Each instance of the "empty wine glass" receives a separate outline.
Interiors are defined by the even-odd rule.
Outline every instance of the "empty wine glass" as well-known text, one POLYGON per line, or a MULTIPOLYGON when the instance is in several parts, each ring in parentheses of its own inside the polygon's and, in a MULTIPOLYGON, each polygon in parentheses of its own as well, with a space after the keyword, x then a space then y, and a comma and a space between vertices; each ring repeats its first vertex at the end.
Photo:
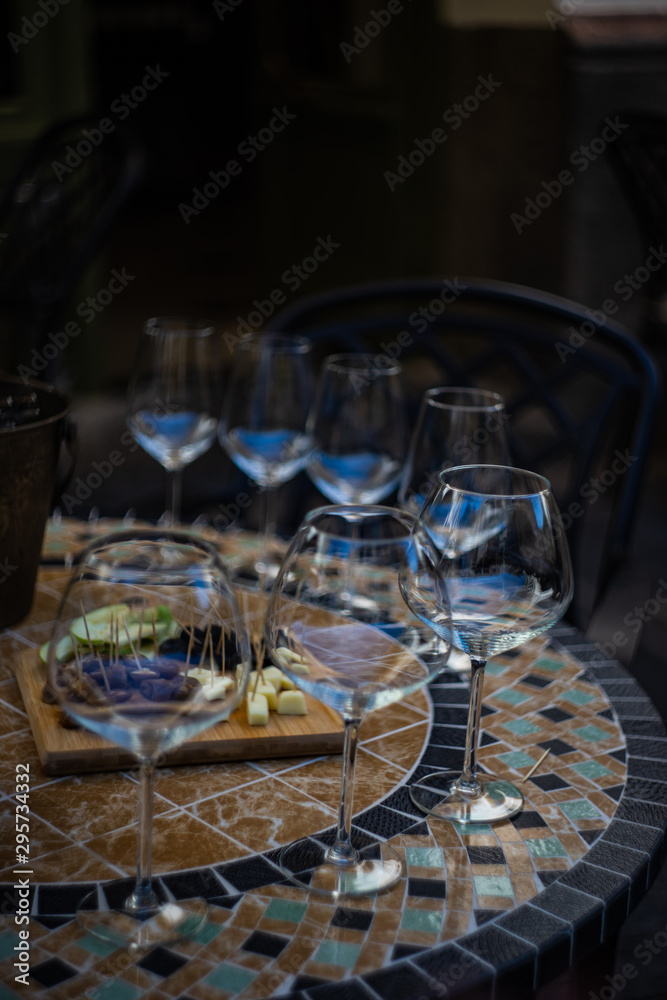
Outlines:
POLYGON ((325 359, 319 378, 316 401, 309 422, 314 447, 308 462, 307 472, 314 484, 330 500, 337 503, 377 503, 388 496, 398 483, 408 444, 408 436, 401 366, 395 362, 386 367, 378 367, 375 356, 367 354, 336 354, 325 359))
POLYGON ((430 628, 430 619, 440 613, 446 619, 446 593, 436 568, 437 554, 431 541, 414 516, 382 505, 321 507, 308 513, 284 560, 269 599, 265 627, 268 655, 298 686, 342 714, 345 729, 342 779, 337 836, 328 850, 315 838, 304 838, 282 850, 279 862, 284 873, 298 884, 331 897, 372 893, 393 885, 402 874, 401 860, 389 844, 351 832, 354 767, 359 726, 365 713, 389 705, 421 687, 441 670, 449 653, 449 639, 430 628), (406 603, 406 589, 410 591, 410 601, 421 617, 414 617, 406 603))
POLYGON ((187 533, 156 529, 137 532, 117 532, 100 538, 79 557, 62 600, 48 648, 47 685, 65 713, 79 725, 131 751, 139 760, 140 774, 137 877, 133 890, 118 908, 108 908, 118 895, 113 882, 81 900, 78 918, 88 932, 110 944, 142 950, 196 933, 206 920, 207 905, 204 899, 191 898, 187 888, 175 898, 151 876, 153 785, 156 765, 167 751, 219 721, 226 720, 242 698, 248 681, 250 656, 247 632, 233 593, 214 547, 187 533))
POLYGON ((278 487, 292 478, 304 468, 312 443, 305 427, 313 396, 313 379, 311 363, 311 344, 306 338, 269 334, 248 337, 236 345, 219 428, 220 443, 235 464, 261 487, 260 495, 264 503, 262 552, 254 567, 261 580, 269 578, 277 569, 271 541, 275 528, 275 498, 278 487))
POLYGON ((412 512, 419 513, 440 472, 452 466, 475 464, 508 465, 510 457, 505 429, 508 418, 502 397, 497 393, 477 388, 438 387, 427 390, 423 395, 417 420, 411 438, 406 462, 402 472, 398 495, 399 504, 412 512))
MULTIPOLYGON (((502 397, 498 393, 472 387, 435 387, 424 393, 411 439, 398 493, 398 503, 408 510, 418 514, 442 470, 456 465, 475 464, 510 465, 510 458, 505 428, 508 418, 502 397)), ((446 522, 446 511, 440 509, 438 519, 431 518, 434 542, 439 548, 447 547, 448 541, 443 535, 446 522)), ((470 671, 470 662, 467 654, 453 648, 448 663, 448 669, 458 671, 470 671)))
POLYGON ((509 818, 521 810, 524 798, 513 784, 478 772, 477 755, 484 669, 488 657, 522 645, 560 621, 572 598, 572 574, 568 549, 558 510, 547 480, 534 473, 504 466, 456 466, 441 473, 418 518, 430 535, 450 540, 441 550, 440 569, 447 586, 449 604, 430 622, 435 631, 467 653, 471 662, 471 688, 462 774, 436 771, 410 788, 411 799, 425 812, 449 820, 486 823, 509 818))
POLYGON ((214 441, 219 410, 219 364, 218 347, 213 326, 187 318, 161 317, 149 319, 145 327, 127 397, 126 422, 133 436, 146 452, 163 465, 168 472, 167 513, 169 523, 173 525, 181 519, 182 469, 205 452, 214 441))

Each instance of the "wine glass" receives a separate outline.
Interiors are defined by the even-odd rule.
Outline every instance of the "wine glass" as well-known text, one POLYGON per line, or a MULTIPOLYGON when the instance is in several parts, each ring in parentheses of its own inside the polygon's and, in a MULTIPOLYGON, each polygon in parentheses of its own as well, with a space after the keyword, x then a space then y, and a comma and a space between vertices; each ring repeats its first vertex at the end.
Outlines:
POLYGON ((419 513, 441 470, 454 466, 472 464, 509 465, 509 452, 505 428, 508 418, 502 397, 497 393, 478 388, 436 387, 426 391, 422 397, 418 417, 412 435, 405 465, 402 472, 398 495, 398 503, 408 510, 419 513))
MULTIPOLYGON (((422 398, 398 492, 398 503, 407 510, 418 513, 437 479, 439 472, 454 465, 475 464, 510 465, 510 459, 505 427, 508 418, 502 397, 495 392, 471 387, 436 387, 426 391, 422 398)), ((447 666, 451 670, 468 672, 471 662, 466 654, 453 647, 447 666)), ((433 540, 438 547, 446 544, 441 531, 434 531, 433 540)), ((444 523, 446 512, 441 509, 438 524, 444 523)))
POLYGON ((312 443, 305 427, 313 396, 313 381, 310 343, 306 338, 268 334, 251 336, 236 344, 218 432, 220 443, 235 464, 259 485, 264 506, 261 556, 249 571, 258 573, 260 581, 269 580, 278 570, 273 552, 272 539, 275 529, 275 500, 278 487, 304 468, 312 443))
POLYGON ((462 773, 436 772, 410 787, 411 800, 428 814, 465 823, 486 823, 509 818, 521 810, 524 798, 513 784, 478 772, 477 755, 484 669, 488 657, 522 645, 557 623, 570 605, 573 587, 570 558, 558 510, 548 481, 535 473, 509 467, 475 465, 454 467, 441 473, 418 518, 429 534, 448 541, 441 548, 440 569, 445 580, 450 604, 430 622, 436 631, 468 654, 471 664, 471 689, 462 773))
MULTIPOLYGON (((166 752, 212 725, 228 718, 243 696, 248 681, 250 656, 247 632, 230 585, 213 546, 189 533, 155 529, 117 532, 101 537, 83 552, 74 569, 61 604, 48 648, 47 683, 66 715, 85 728, 131 751, 138 758, 140 773, 137 877, 133 890, 118 909, 110 909, 95 891, 81 902, 78 917, 88 932, 112 945, 141 950, 195 933, 206 921, 207 905, 204 899, 171 899, 151 876, 153 785, 156 767, 166 752)), ((114 883, 108 890, 114 899, 114 883)))
POLYGON ((126 421, 132 435, 145 451, 164 466, 168 474, 167 499, 167 519, 174 526, 181 518, 182 469, 205 452, 214 441, 219 410, 219 356, 214 327, 188 318, 160 317, 148 320, 139 348, 137 359, 127 396, 126 421))
POLYGON ((316 400, 309 422, 314 447, 308 462, 307 473, 319 490, 330 500, 336 503, 374 504, 387 497, 398 484, 408 444, 408 435, 401 366, 395 363, 379 368, 375 356, 368 354, 336 354, 325 358, 318 383, 316 400))
POLYGON ((286 555, 270 596, 264 625, 269 657, 300 687, 340 713, 344 721, 343 769, 337 835, 327 851, 315 839, 305 838, 283 849, 278 863, 291 880, 313 891, 335 897, 373 893, 395 884, 402 872, 400 858, 389 845, 351 832, 354 768, 359 726, 366 712, 384 707, 420 688, 442 669, 450 649, 449 637, 434 633, 429 621, 438 613, 446 617, 446 594, 436 567, 438 553, 414 516, 383 506, 339 505, 318 508, 307 514, 286 555), (413 615, 406 604, 405 589, 422 618, 413 615))

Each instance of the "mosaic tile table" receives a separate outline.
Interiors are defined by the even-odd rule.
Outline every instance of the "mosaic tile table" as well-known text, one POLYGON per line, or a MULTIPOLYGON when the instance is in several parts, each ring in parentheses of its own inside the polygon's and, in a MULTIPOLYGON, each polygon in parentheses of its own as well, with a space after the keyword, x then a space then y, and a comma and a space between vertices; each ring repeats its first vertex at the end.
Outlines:
POLYGON ((295 1000, 379 1000, 465 996, 520 999, 610 939, 658 872, 667 817, 667 739, 656 710, 628 674, 565 626, 488 666, 485 688, 481 766, 519 783, 548 747, 548 757, 522 785, 525 810, 511 822, 467 827, 427 818, 412 805, 407 786, 433 769, 461 766, 468 696, 465 678, 447 670, 425 692, 369 716, 362 726, 355 804, 357 829, 391 841, 406 861, 404 879, 389 893, 336 905, 285 883, 276 864, 279 847, 306 832, 325 844, 332 835, 339 789, 340 758, 295 758, 163 769, 157 780, 154 869, 169 890, 207 896, 210 919, 196 938, 153 951, 134 962, 125 953, 109 951, 79 929, 73 916, 79 898, 98 883, 133 874, 137 783, 132 771, 52 779, 41 771, 12 668, 19 653, 46 640, 64 578, 63 556, 80 542, 82 526, 67 522, 51 526, 32 613, 19 627, 0 632, 0 761, 3 831, 0 841, 3 925, 0 934, 0 1000, 29 996, 53 1000, 86 996, 96 1000, 223 1000, 285 996, 295 1000), (15 983, 16 904, 14 885, 14 775, 17 762, 30 765, 30 986, 15 983))

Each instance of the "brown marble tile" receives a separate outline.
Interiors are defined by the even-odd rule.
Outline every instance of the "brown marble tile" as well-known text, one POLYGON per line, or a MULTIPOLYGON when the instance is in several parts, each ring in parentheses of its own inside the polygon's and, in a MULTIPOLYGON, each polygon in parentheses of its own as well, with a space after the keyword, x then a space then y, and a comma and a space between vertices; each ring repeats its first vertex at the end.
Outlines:
POLYGON ((14 794, 16 783, 16 764, 29 764, 31 790, 37 785, 44 782, 54 780, 46 775, 41 767, 30 728, 25 728, 20 731, 4 735, 0 739, 0 790, 8 794, 14 794))
POLYGON ((393 942, 396 938, 402 915, 400 909, 375 911, 376 912, 368 932, 368 939, 383 942, 393 942))
MULTIPOLYGON (((71 841, 60 833, 46 824, 38 816, 30 815, 30 858, 31 862, 35 861, 43 855, 70 845, 71 841)), ((15 806, 13 800, 5 800, 0 811, 0 869, 15 867, 16 857, 15 834, 15 806)))
POLYGON ((417 691, 403 699, 400 704, 406 704, 425 716, 430 717, 431 711, 431 704, 430 699, 426 692, 422 689, 418 689, 417 691))
POLYGON ((409 726, 424 719, 423 714, 404 702, 397 702, 380 710, 369 712, 362 722, 359 732, 359 739, 362 744, 365 742, 409 726))
POLYGON ((404 900, 407 887, 407 880, 403 876, 396 885, 390 889, 377 895, 375 906, 376 914, 387 909, 395 909, 400 911, 404 904, 404 900))
POLYGON ((314 960, 309 960, 304 966, 302 970, 303 974, 334 981, 337 981, 345 978, 347 972, 344 968, 337 966, 321 963, 314 960))
MULTIPOLYGON (((365 809, 390 793, 403 778, 404 772, 383 760, 369 753, 362 747, 358 752, 356 761, 354 791, 354 809, 355 813, 365 809)), ((337 810, 339 801, 342 772, 341 762, 336 758, 321 760, 280 774, 280 780, 321 802, 331 809, 337 810)))
POLYGON ((511 874, 533 871, 531 856, 523 840, 519 842, 507 842, 503 844, 503 848, 507 862, 507 866, 511 874))
POLYGON ((464 911, 450 910, 445 911, 444 921, 440 936, 441 941, 453 939, 465 935, 472 927, 471 913, 468 909, 464 911))
POLYGON ((573 863, 578 860, 584 857, 589 849, 589 847, 577 833, 559 833, 558 837, 573 863))
POLYGON ((273 967, 266 969, 244 990, 238 996, 238 1000, 264 1000, 267 998, 273 997, 280 986, 288 977, 289 974, 273 967))
POLYGON ((369 741, 363 745, 365 749, 397 766, 401 767, 408 771, 412 769, 422 755, 428 735, 428 725, 425 721, 413 725, 397 732, 369 741))
POLYGON ((611 819, 618 805, 619 804, 611 799, 601 791, 593 791, 586 797, 606 816, 611 819))
POLYGON ((329 826, 335 821, 335 813, 285 783, 262 778, 242 789, 242 794, 226 792, 190 807, 192 814, 219 830, 233 837, 253 851, 262 851, 284 845, 306 834, 313 833, 329 826))
MULTIPOLYGON (((123 774, 109 772, 83 776, 69 776, 37 788, 31 792, 31 810, 78 843, 84 843, 98 836, 126 826, 135 822, 137 818, 139 791, 139 784, 123 774)), ((173 806, 159 795, 155 795, 154 804, 155 815, 170 810, 173 806)))
MULTIPOLYGON (((7 704, 2 706, 0 713, 0 737, 7 734, 18 733, 26 729, 27 723, 27 717, 24 711, 16 709, 7 704)), ((15 760, 14 763, 19 762, 15 760)))
MULTIPOLYGON (((153 833, 153 867, 155 874, 189 868, 222 863, 241 857, 250 852, 242 846, 232 841, 221 832, 197 820, 194 816, 182 811, 173 811, 155 817, 153 833)), ((137 837, 135 826, 132 826, 93 839, 85 845, 130 875, 136 867, 137 837)))
POLYGON ((248 930, 254 930, 257 926, 263 915, 266 908, 266 901, 257 896, 252 893, 246 893, 236 908, 230 923, 231 926, 245 928, 248 930))
POLYGON ((446 904, 447 910, 454 910, 471 912, 473 905, 473 883, 468 879, 447 878, 447 897, 446 904))
POLYGON ((542 887, 534 875, 527 872, 519 875, 512 874, 512 884, 514 891, 517 905, 527 901, 535 896, 538 892, 542 891, 542 887))
POLYGON ((507 870, 505 864, 475 864, 477 863, 471 865, 471 872, 472 876, 507 876, 507 870))
MULTIPOLYGON (((119 871, 93 852, 84 847, 78 846, 70 846, 44 854, 36 860, 32 866, 34 874, 33 881, 48 883, 53 882, 70 881, 74 882, 111 879, 120 877, 119 871)), ((0 872, 0 878, 4 878, 9 875, 11 869, 7 868, 4 872, 0 872)))
POLYGON ((28 718, 25 709, 21 693, 17 681, 13 676, 0 683, 0 698, 2 701, 21 713, 25 716, 26 724, 28 724, 28 718))
POLYGON ((352 970, 353 974, 360 975, 374 971, 382 967, 390 958, 392 949, 390 945, 377 942, 368 942, 361 952, 357 961, 352 970))
POLYGON ((495 909, 502 910, 514 908, 515 904, 514 898, 510 897, 483 895, 477 895, 477 904, 478 908, 487 909, 495 909))
POLYGON ((255 767, 261 773, 267 773, 271 774, 288 770, 294 767, 299 767, 304 766, 316 760, 320 760, 327 759, 333 761, 338 761, 339 771, 342 766, 342 754, 332 754, 325 757, 321 756, 315 757, 310 756, 277 758, 269 759, 261 759, 251 762, 251 766, 255 767))
POLYGON ((470 879, 471 876, 470 865, 467 852, 464 848, 451 848, 445 852, 445 861, 447 873, 447 877, 453 879, 459 878, 470 879))
POLYGON ((230 762, 214 764, 190 765, 159 768, 155 789, 161 796, 179 806, 184 806, 194 801, 255 781, 259 777, 257 769, 244 762, 230 762))
POLYGON ((238 951, 241 945, 248 938, 248 931, 240 927, 235 927, 228 923, 221 933, 211 940, 207 945, 201 956, 215 965, 219 965, 223 961, 238 951))
MULTIPOLYGON (((498 841, 504 846, 513 842, 522 842, 522 838, 520 833, 510 821, 494 824, 493 829, 498 841)), ((524 811, 530 810, 532 806, 531 801, 526 798, 524 807, 524 811)), ((523 785, 521 789, 523 792, 523 785)))

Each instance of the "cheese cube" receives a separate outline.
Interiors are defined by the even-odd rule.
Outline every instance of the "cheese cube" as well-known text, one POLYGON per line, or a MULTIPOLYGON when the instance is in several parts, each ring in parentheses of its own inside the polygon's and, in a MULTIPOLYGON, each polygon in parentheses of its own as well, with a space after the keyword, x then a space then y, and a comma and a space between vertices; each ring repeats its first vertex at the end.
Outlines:
POLYGON ((208 701, 225 698, 228 690, 234 686, 234 682, 231 678, 225 677, 220 677, 211 683, 210 680, 202 684, 202 691, 204 698, 208 701))
POLYGON ((247 721, 249 725, 268 725, 269 713, 268 701, 263 694, 257 694, 253 696, 251 690, 246 696, 246 707, 247 721))
POLYGON ((305 661, 300 655, 286 647, 281 647, 276 652, 276 657, 284 668, 290 669, 296 673, 304 674, 310 672, 305 661))
POLYGON ((281 693, 278 699, 278 714, 289 715, 303 715, 307 714, 307 709, 303 692, 296 690, 286 690, 281 693))
POLYGON ((274 686, 269 683, 263 683, 260 681, 255 689, 254 681, 248 689, 250 693, 255 692, 264 696, 268 703, 269 710, 276 711, 278 706, 278 694, 274 686))

